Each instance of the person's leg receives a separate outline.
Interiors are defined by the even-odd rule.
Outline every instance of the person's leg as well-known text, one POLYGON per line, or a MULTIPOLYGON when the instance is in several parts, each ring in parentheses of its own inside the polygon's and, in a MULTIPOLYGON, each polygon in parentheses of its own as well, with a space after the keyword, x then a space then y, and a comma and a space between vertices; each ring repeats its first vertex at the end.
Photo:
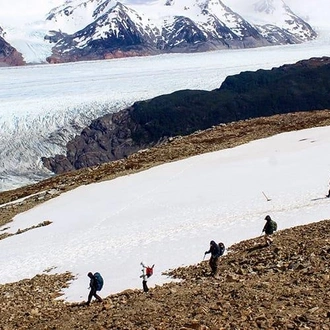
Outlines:
POLYGON ((95 293, 95 292, 92 288, 89 293, 87 303, 85 304, 89 305, 91 302, 92 298, 95 293))
POLYGON ((211 269, 211 275, 213 275, 213 258, 212 256, 209 260, 209 265, 211 269))
POLYGON ((217 271, 217 258, 211 257, 210 259, 211 275, 215 275, 217 271))
POLYGON ((273 240, 272 241, 271 235, 267 235, 266 233, 265 237, 266 245, 268 245, 268 246, 272 244, 273 240))
POLYGON ((102 298, 95 292, 94 297, 100 302, 102 302, 102 298))
POLYGON ((148 286, 147 285, 147 281, 145 280, 144 279, 142 283, 143 285, 143 290, 144 292, 148 292, 149 290, 148 286))
POLYGON ((219 258, 214 258, 213 267, 213 273, 214 277, 217 277, 218 275, 218 264, 219 258))

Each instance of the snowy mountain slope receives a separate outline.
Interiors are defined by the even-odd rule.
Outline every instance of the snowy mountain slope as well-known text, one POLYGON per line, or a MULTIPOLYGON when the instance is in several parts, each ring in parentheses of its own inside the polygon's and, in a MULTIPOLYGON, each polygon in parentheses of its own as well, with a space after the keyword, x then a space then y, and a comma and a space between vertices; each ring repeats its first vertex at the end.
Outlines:
MULTIPOLYGON (((121 24, 118 17, 111 23, 112 28, 108 30, 108 24, 112 18, 111 12, 115 7, 119 8, 115 1, 107 0, 76 0, 72 1, 56 0, 48 0, 42 3, 37 0, 33 0, 28 9, 25 1, 15 0, 19 7, 27 11, 24 16, 16 15, 15 9, 9 0, 5 0, 4 8, 0 15, 0 25, 7 31, 6 40, 22 54, 28 63, 44 63, 49 56, 51 62, 66 61, 81 59, 115 57, 152 54, 156 52, 173 51, 204 51, 210 49, 229 47, 252 47, 273 44, 293 43, 305 41, 315 37, 313 30, 303 21, 289 10, 292 14, 290 20, 290 31, 286 30, 287 25, 280 21, 272 21, 271 28, 267 26, 271 23, 266 20, 264 26, 261 30, 254 27, 255 21, 247 19, 248 11, 242 10, 248 6, 235 5, 241 10, 232 9, 233 0, 222 2, 218 0, 151 1, 139 2, 126 0, 122 3, 123 9, 122 18, 130 17, 130 23, 121 24), (116 54, 108 54, 114 51, 112 43, 115 37, 116 54), (52 58, 52 47, 56 44, 52 58), (150 45, 151 38, 153 46, 151 50, 150 45), (122 26, 118 30, 115 25, 122 26), (107 14, 108 18, 100 17, 107 14), (138 38, 140 44, 135 44, 138 38), (118 31, 123 32, 117 35, 118 31)), ((276 2, 274 8, 283 7, 281 2, 276 2)))
POLYGON ((155 167, 149 170, 108 181, 81 186, 57 197, 15 217, 14 221, 0 228, 3 233, 16 233, 18 229, 30 228, 46 220, 52 222, 45 226, 12 236, 1 241, 0 260, 0 277, 3 284, 48 272, 57 273, 71 272, 77 277, 64 292, 64 298, 69 301, 85 301, 88 291, 86 274, 90 271, 100 271, 105 279, 105 286, 101 293, 104 296, 130 288, 141 288, 140 263, 155 264, 155 273, 149 281, 149 287, 169 280, 161 273, 179 266, 193 264, 201 261, 211 239, 223 241, 227 247, 239 241, 259 236, 263 227, 265 215, 269 213, 278 224, 278 230, 328 218, 330 210, 329 198, 323 198, 328 190, 330 155, 327 151, 330 141, 330 126, 281 134, 270 138, 258 140, 235 148, 210 153, 155 167), (267 202, 263 192, 272 200, 267 202))
MULTIPOLYGON (((256 15, 257 19, 260 23, 258 24, 259 30, 263 31, 263 35, 268 29, 264 27, 272 26, 272 29, 280 27, 282 29, 292 35, 292 39, 304 40, 316 37, 315 32, 311 28, 309 24, 292 12, 292 10, 281 0, 260 0, 254 4, 254 9, 258 16, 256 15)), ((253 22, 257 24, 257 21, 253 22)))
POLYGON ((66 1, 61 5, 53 9, 49 12, 47 16, 47 20, 54 22, 54 26, 67 33, 71 34, 84 28, 98 18, 105 12, 113 7, 114 2, 110 0, 90 0, 88 1, 74 0, 72 1, 66 1))
POLYGON ((0 146, 0 191, 7 190, 34 182, 52 175, 40 163, 41 156, 48 157, 64 153, 66 143, 75 134, 79 134, 82 128, 90 124, 91 120, 108 113, 120 110, 136 101, 148 99, 159 95, 173 92, 180 89, 202 89, 209 90, 218 88, 226 76, 259 69, 269 69, 273 67, 296 62, 306 58, 330 55, 329 39, 319 39, 313 42, 283 47, 268 47, 253 49, 211 52, 200 54, 176 54, 139 58, 120 59, 108 61, 85 62, 48 66, 40 65, 17 68, 0 68, 0 146))

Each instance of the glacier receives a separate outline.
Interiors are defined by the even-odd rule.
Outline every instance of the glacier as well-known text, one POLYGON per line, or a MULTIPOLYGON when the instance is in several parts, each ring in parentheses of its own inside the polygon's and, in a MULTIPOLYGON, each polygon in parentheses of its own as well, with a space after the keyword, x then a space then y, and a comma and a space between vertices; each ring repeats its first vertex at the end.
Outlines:
POLYGON ((297 45, 277 46, 249 49, 227 50, 193 54, 171 54, 155 56, 71 63, 51 65, 33 65, 22 67, 0 67, 0 192, 36 182, 53 174, 42 166, 41 156, 50 157, 58 153, 64 153, 67 141, 78 133, 94 119, 105 114, 118 111, 132 104, 136 101, 148 99, 182 89, 196 89, 211 90, 219 87, 226 77, 244 71, 253 71, 259 69, 267 69, 313 57, 330 56, 330 31, 324 29, 317 40, 297 45))

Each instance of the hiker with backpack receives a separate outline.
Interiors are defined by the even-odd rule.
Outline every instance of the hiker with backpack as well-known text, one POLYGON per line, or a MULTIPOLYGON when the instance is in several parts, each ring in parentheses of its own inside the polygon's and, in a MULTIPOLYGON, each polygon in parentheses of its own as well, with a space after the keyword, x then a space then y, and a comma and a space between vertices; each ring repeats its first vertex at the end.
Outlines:
POLYGON ((99 302, 102 302, 102 298, 97 294, 97 291, 99 291, 102 289, 103 285, 103 280, 102 276, 98 273, 92 274, 94 273, 90 272, 86 275, 90 278, 90 287, 89 285, 90 291, 88 297, 88 299, 86 305, 90 305, 93 295, 99 302))
POLYGON ((272 235, 277 229, 277 223, 273 220, 271 218, 268 214, 265 218, 266 222, 266 223, 263 228, 262 233, 265 232, 265 238, 266 246, 270 246, 273 242, 272 235))
MULTIPOLYGON (((212 240, 210 243, 210 248, 209 250, 205 252, 204 256, 205 258, 205 255, 211 253, 211 256, 209 260, 209 265, 211 269, 211 275, 213 276, 217 276, 218 266, 218 260, 221 255, 221 251, 219 246, 216 242, 212 240)), ((224 250, 222 253, 223 254, 224 250)))
POLYGON ((143 279, 142 283, 143 287, 143 290, 146 294, 149 290, 149 289, 147 285, 147 278, 151 277, 153 275, 153 271, 154 265, 150 266, 145 266, 142 261, 141 263, 142 269, 142 275, 139 277, 143 279))

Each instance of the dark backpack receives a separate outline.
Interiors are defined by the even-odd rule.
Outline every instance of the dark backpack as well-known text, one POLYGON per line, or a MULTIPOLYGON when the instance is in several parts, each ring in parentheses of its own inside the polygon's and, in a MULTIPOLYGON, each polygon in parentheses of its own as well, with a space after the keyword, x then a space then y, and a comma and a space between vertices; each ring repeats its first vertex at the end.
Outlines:
POLYGON ((97 271, 94 275, 96 282, 96 291, 100 291, 103 287, 104 281, 100 273, 98 272, 97 271))
POLYGON ((221 242, 217 245, 219 246, 220 254, 218 255, 222 256, 224 254, 225 250, 225 245, 221 242))
POLYGON ((273 220, 272 219, 270 225, 271 227, 273 232, 277 231, 277 223, 273 220))
POLYGON ((264 230, 267 235, 271 235, 272 234, 276 231, 277 231, 277 223, 273 220, 271 220, 266 223, 265 228, 264 230))

